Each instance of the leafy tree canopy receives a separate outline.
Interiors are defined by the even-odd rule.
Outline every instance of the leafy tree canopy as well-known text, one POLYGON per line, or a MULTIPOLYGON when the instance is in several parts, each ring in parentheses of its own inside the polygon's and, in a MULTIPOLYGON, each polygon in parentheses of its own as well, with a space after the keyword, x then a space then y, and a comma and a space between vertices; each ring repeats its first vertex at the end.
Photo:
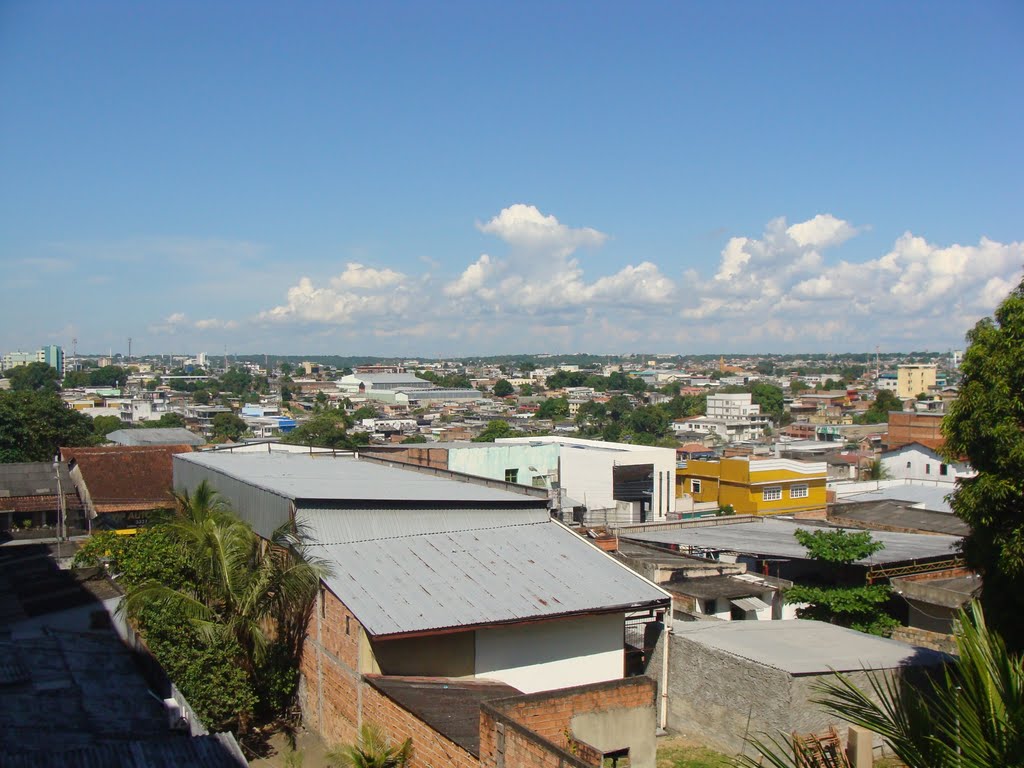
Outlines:
POLYGON ((247 431, 247 425, 241 418, 232 413, 223 412, 215 414, 212 424, 212 435, 213 440, 227 440, 236 441, 247 431))
POLYGON ((70 408, 53 392, 9 391, 0 393, 0 463, 39 461, 51 461, 62 446, 82 446, 94 444, 96 440, 92 420, 87 416, 70 408))
POLYGON ((866 411, 854 420, 860 424, 878 424, 888 422, 890 411, 901 411, 903 406, 902 401, 894 394, 887 390, 877 391, 874 400, 866 411))
POLYGON ((506 397, 514 394, 515 390, 511 383, 507 380, 503 378, 498 380, 495 385, 493 391, 494 395, 498 397, 506 397))
POLYGON ((558 419, 567 417, 569 413, 569 407, 568 400, 564 397, 558 397, 554 398, 550 398, 542 402, 535 414, 535 418, 540 419, 558 419))
POLYGON ((98 416, 93 418, 93 430, 97 437, 105 439, 107 435, 114 431, 121 429, 123 425, 119 417, 115 416, 98 416))
POLYGON ((972 528, 964 541, 963 550, 969 565, 983 576, 981 600, 992 626, 999 630, 1014 651, 1024 650, 1024 636, 1019 631, 1019 620, 1024 607, 1024 280, 999 305, 993 318, 982 319, 967 335, 969 343, 961 365, 962 378, 959 395, 943 422, 944 449, 948 462, 966 457, 978 475, 959 481, 950 502, 954 512, 972 528))
POLYGON ((497 439, 501 438, 514 437, 517 433, 505 420, 491 420, 481 434, 472 440, 475 442, 493 442, 497 439))
POLYGON ((143 426, 147 428, 182 428, 186 427, 186 423, 184 417, 177 413, 171 412, 164 413, 157 419, 143 422, 143 426))
POLYGON ((59 374, 53 367, 45 363, 34 362, 23 366, 19 366, 8 370, 4 374, 11 384, 11 389, 17 391, 48 391, 53 392, 59 390, 59 374))
MULTIPOLYGON (((891 597, 891 590, 887 585, 840 586, 800 584, 793 587, 786 593, 786 601, 793 603, 808 603, 808 607, 798 609, 798 617, 828 622, 879 635, 888 635, 899 623, 883 610, 891 597)), ((840 566, 851 564, 884 548, 884 544, 873 541, 869 531, 849 532, 844 530, 820 529, 813 532, 799 529, 793 534, 799 543, 808 549, 808 554, 812 559, 840 566)))

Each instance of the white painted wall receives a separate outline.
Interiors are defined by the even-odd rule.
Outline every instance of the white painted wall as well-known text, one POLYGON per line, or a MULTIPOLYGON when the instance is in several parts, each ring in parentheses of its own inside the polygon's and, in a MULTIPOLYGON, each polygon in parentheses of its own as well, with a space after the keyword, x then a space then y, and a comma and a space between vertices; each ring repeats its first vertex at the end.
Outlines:
POLYGON ((882 454, 881 462, 888 472, 890 478, 897 480, 927 481, 953 485, 958 477, 971 477, 977 473, 967 463, 951 463, 946 465, 947 474, 941 475, 941 467, 945 462, 936 452, 915 443, 882 454))
POLYGON ((501 681, 526 693, 549 690, 622 678, 624 671, 624 613, 577 617, 502 628, 485 629, 476 631, 476 676, 501 681))

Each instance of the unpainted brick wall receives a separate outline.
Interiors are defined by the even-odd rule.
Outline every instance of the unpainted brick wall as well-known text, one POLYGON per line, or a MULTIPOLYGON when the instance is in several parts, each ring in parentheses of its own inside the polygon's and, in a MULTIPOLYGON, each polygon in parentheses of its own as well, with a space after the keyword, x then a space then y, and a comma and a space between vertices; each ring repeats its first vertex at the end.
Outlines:
POLYGON ((590 745, 572 738, 571 724, 573 715, 582 712, 593 712, 652 707, 655 701, 656 683, 648 677, 637 677, 493 701, 482 709, 480 761, 485 767, 520 766, 601 765, 602 754, 590 745), (499 749, 498 724, 504 725, 504 749, 499 749))
POLYGON ((617 709, 648 707, 654 703, 657 685, 649 677, 635 677, 625 679, 534 694, 516 698, 492 702, 497 709, 528 729, 557 744, 565 744, 565 733, 569 731, 573 714, 580 712, 599 712, 617 709))
POLYGON ((486 705, 482 708, 481 722, 480 764, 486 768, 589 768, 602 765, 603 755, 584 744, 577 744, 573 754, 518 725, 507 716, 490 709, 486 705))
POLYGON ((328 590, 323 590, 311 617, 300 663, 302 678, 300 693, 304 720, 308 727, 318 732, 329 745, 351 743, 356 739, 360 723, 359 700, 363 686, 359 672, 359 639, 362 627, 343 603, 328 590))
POLYGON ((408 768, 479 768, 479 760, 457 744, 445 738, 427 724, 369 685, 364 685, 362 701, 362 715, 364 722, 371 722, 377 725, 397 744, 410 737, 413 741, 413 754, 408 768))

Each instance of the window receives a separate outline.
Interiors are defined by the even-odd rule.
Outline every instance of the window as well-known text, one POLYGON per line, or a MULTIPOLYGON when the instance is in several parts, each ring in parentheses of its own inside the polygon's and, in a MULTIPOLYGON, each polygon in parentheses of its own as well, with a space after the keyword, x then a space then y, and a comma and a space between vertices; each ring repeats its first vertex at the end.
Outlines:
POLYGON ((948 466, 945 464, 940 464, 939 470, 939 474, 943 476, 947 476, 948 474, 948 466))
POLYGON ((925 472, 926 474, 930 474, 931 467, 930 463, 927 463, 925 466, 925 472))
POLYGON ((762 492, 762 497, 763 501, 777 501, 782 499, 782 491, 781 487, 765 487, 762 492))
POLYGON ((803 484, 801 485, 795 485, 790 487, 790 497, 794 499, 799 498, 807 498, 809 494, 809 489, 808 485, 803 484))
POLYGON ((701 480, 697 479, 691 479, 691 492, 696 494, 701 492, 701 480))
POLYGON ((516 468, 505 469, 505 482, 512 483, 517 483, 518 479, 518 469, 516 468))
POLYGON ((906 463, 906 467, 907 469, 911 469, 911 461, 907 461, 906 463))

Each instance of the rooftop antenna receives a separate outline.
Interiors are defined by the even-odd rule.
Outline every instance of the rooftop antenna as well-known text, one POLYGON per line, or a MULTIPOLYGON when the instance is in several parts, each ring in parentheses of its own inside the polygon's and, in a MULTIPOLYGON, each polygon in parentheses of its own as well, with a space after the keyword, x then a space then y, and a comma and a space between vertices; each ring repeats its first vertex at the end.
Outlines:
POLYGON ((127 342, 128 340, 128 361, 130 362, 132 358, 132 337, 128 337, 127 342))

